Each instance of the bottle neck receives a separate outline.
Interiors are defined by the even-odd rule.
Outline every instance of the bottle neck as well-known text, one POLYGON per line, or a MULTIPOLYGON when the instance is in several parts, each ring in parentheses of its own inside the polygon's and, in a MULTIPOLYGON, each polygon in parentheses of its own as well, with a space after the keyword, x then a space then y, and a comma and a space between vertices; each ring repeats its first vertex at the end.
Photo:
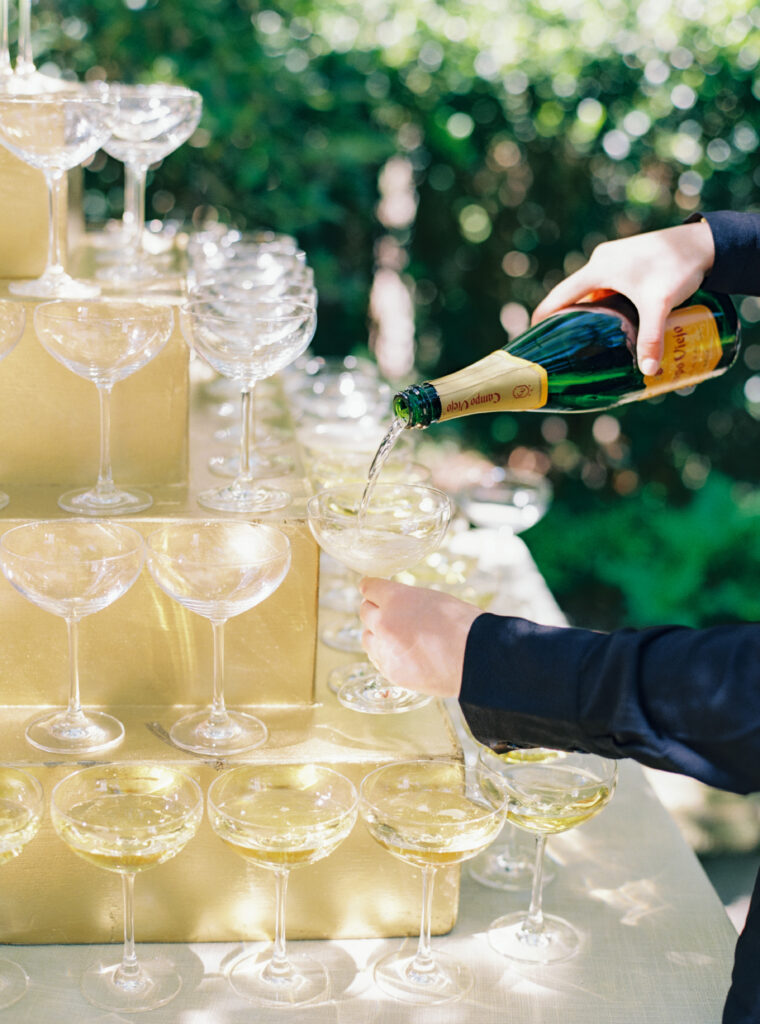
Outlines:
POLYGON ((441 405, 439 396, 433 384, 426 382, 419 385, 413 385, 394 396, 393 409, 395 416, 404 421, 408 427, 424 428, 437 421, 441 415, 441 405))

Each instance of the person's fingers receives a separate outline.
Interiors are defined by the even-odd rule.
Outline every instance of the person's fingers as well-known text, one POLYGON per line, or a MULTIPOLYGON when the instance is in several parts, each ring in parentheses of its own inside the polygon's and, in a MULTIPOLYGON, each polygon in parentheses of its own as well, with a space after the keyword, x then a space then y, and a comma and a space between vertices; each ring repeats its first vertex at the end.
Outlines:
POLYGON ((383 588, 388 582, 379 578, 369 577, 363 577, 358 584, 358 589, 363 598, 373 603, 378 604, 381 596, 383 588))
POLYGON ((588 270, 589 264, 586 265, 557 284, 544 298, 535 309, 531 318, 531 324, 536 324, 547 317, 587 296, 597 285, 588 270))
POLYGON ((361 604, 359 610, 359 617, 362 623, 368 628, 372 629, 376 628, 380 614, 380 610, 377 605, 365 599, 361 604))
POLYGON ((636 357, 639 368, 645 376, 654 376, 658 371, 662 359, 664 346, 664 331, 667 312, 657 312, 655 306, 651 311, 641 315, 637 336, 636 357))

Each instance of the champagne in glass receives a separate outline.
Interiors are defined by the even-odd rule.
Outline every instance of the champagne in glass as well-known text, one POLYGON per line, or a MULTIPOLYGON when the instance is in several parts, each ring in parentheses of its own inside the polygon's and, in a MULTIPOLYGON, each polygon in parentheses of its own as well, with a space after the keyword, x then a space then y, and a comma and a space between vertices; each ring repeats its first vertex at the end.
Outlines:
MULTIPOLYGON (((339 562, 360 574, 386 577, 417 564, 440 544, 447 528, 451 512, 451 502, 446 494, 428 485, 378 484, 373 488, 373 500, 364 515, 359 515, 364 488, 363 484, 348 484, 325 489, 307 501, 307 515, 310 528, 320 547, 339 562)), ((377 714, 406 712, 429 703, 430 696, 392 685, 367 661, 338 670, 332 684, 343 706, 367 713, 377 714)))
POLYGON ((55 830, 72 851, 91 864, 122 875, 124 907, 124 943, 121 961, 114 963, 109 960, 91 965, 82 976, 82 992, 92 1004, 118 1013, 148 1010, 164 1005, 178 993, 182 982, 172 962, 164 957, 139 962, 134 946, 134 883, 136 875, 177 855, 195 834, 203 814, 203 795, 197 783, 182 772, 169 766, 138 763, 123 763, 88 767, 64 778, 56 786, 51 797, 51 816, 55 830))
POLYGON ((352 830, 357 814, 357 793, 352 783, 333 769, 317 765, 279 764, 236 767, 216 778, 208 790, 208 814, 213 829, 232 850, 250 862, 274 873, 276 892, 275 937, 273 947, 262 955, 250 954, 237 961, 230 973, 231 985, 240 995, 264 1006, 298 1006, 324 999, 328 995, 329 981, 324 965, 303 954, 294 954, 286 949, 285 907, 287 883, 291 869, 311 864, 330 855, 352 830))
MULTIPOLYGON (((534 876, 529 911, 507 914, 493 922, 488 933, 491 946, 504 955, 519 962, 551 964, 567 960, 578 952, 581 942, 580 935, 571 923, 557 916, 544 914, 542 904, 542 874, 546 839, 549 834, 562 832, 582 824, 600 812, 613 796, 617 779, 617 764, 614 760, 584 753, 565 753, 561 757, 530 761, 501 762, 499 772, 509 794, 509 821, 535 836, 536 844, 534 876)), ((490 763, 490 756, 484 752, 484 760, 490 763)))
POLYGON ((214 638, 213 697, 211 707, 181 717, 170 730, 170 736, 178 747, 195 753, 219 756, 236 754, 260 746, 267 738, 266 726, 257 718, 247 713, 227 709, 224 698, 224 628, 227 620, 257 605, 271 595, 283 581, 290 567, 290 542, 282 531, 272 526, 227 520, 170 522, 150 534, 147 540, 149 572, 164 592, 190 610, 210 620, 214 638))
POLYGON ((171 307, 129 300, 100 300, 92 302, 58 300, 38 305, 34 313, 35 330, 42 345, 50 355, 75 374, 94 383, 98 390, 100 417, 100 452, 98 478, 95 486, 67 491, 57 501, 64 510, 82 515, 109 516, 141 512, 152 505, 152 496, 143 490, 118 487, 113 481, 110 442, 110 418, 111 396, 114 385, 143 368, 162 351, 173 331, 174 315, 171 307))
MULTIPOLYGON (((9 766, 0 766, 0 864, 6 863, 19 855, 24 847, 38 832, 44 808, 43 791, 37 779, 23 770, 9 766)), ((0 957, 0 1010, 17 1002, 26 992, 29 982, 26 972, 18 963, 0 957)))
POLYGON ((69 697, 67 709, 45 713, 31 720, 26 727, 26 740, 39 749, 55 753, 81 754, 104 750, 118 743, 124 735, 124 727, 117 718, 103 712, 84 709, 80 702, 78 651, 78 629, 81 619, 110 605, 130 588, 140 573, 144 557, 144 544, 139 532, 120 524, 73 519, 30 522, 8 529, 0 539, 0 568, 13 587, 35 605, 66 620, 69 645, 69 697))
POLYGON ((385 765, 367 774, 360 788, 360 812, 373 838, 392 855, 422 870, 423 882, 421 925, 417 949, 412 953, 402 949, 379 960, 374 967, 374 979, 382 990, 402 1001, 424 1004, 437 1004, 461 999, 472 986, 473 976, 467 965, 446 954, 432 951, 430 936, 433 888, 436 869, 441 866, 457 864, 472 858, 488 846, 500 832, 506 812, 507 792, 500 777, 482 766, 469 767, 455 760, 420 760, 385 765))

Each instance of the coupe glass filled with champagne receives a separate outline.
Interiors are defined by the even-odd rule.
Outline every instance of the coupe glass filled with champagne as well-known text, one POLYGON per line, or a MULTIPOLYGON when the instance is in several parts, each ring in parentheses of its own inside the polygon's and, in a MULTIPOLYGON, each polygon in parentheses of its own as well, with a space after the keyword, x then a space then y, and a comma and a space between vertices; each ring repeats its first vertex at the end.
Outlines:
POLYGON ((473 977, 469 967, 447 954, 432 951, 430 936, 434 877, 438 867, 462 863, 483 851, 496 837, 504 823, 508 794, 500 776, 481 765, 469 766, 452 759, 433 759, 393 763, 379 767, 366 776, 360 788, 360 812, 373 838, 392 855, 422 870, 423 885, 420 935, 416 950, 411 952, 403 948, 379 960, 374 967, 374 978, 380 988, 397 999, 413 1003, 434 1004, 458 1000, 472 987, 473 977))
POLYGON ((492 923, 488 935, 492 947, 509 958, 520 962, 549 964, 564 961, 575 955, 580 948, 581 938, 575 927, 563 918, 543 913, 542 898, 543 864, 547 835, 563 832, 582 824, 600 812, 612 798, 617 782, 617 762, 611 759, 584 753, 558 753, 555 757, 533 760, 499 761, 488 752, 483 754, 483 763, 497 767, 509 796, 508 819, 516 826, 533 834, 536 842, 534 876, 529 909, 502 916, 492 923))
POLYGON ((327 998, 330 982, 324 964, 303 954, 286 950, 285 909, 287 883, 291 869, 314 863, 330 855, 351 832, 357 816, 357 791, 349 780, 329 767, 284 763, 274 765, 243 765, 232 769, 216 778, 208 790, 208 814, 213 829, 228 846, 247 861, 274 874, 276 890, 275 935, 273 946, 263 954, 248 954, 235 963, 229 975, 232 986, 242 996, 261 1005, 282 1007, 303 1005, 327 998))
POLYGON ((203 795, 196 781, 171 766, 138 763, 95 765, 66 776, 56 785, 51 798, 51 815, 55 831, 74 853, 95 866, 122 875, 124 907, 124 943, 121 961, 98 961, 87 968, 82 977, 82 992, 91 1003, 111 1011, 127 1013, 148 1010, 164 1005, 180 992, 181 978, 167 956, 137 960, 134 935, 134 884, 136 875, 165 862, 177 855, 194 835, 203 816, 203 795))
MULTIPOLYGON (((307 504, 307 515, 310 528, 320 547, 339 562, 361 574, 387 578, 418 563, 438 547, 446 531, 451 514, 451 501, 445 493, 429 485, 393 484, 374 484, 366 510, 361 507, 365 490, 364 484, 348 484, 326 489, 311 497, 307 504)), ((360 662, 335 671, 341 675, 332 681, 341 704, 354 710, 374 714, 407 712, 430 702, 430 696, 393 685, 369 662, 360 662)))

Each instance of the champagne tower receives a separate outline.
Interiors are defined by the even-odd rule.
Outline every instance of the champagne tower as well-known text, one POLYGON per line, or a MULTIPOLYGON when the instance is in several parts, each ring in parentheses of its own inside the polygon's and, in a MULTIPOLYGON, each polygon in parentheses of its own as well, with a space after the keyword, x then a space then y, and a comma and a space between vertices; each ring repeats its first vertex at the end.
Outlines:
MULTIPOLYGON (((125 737, 118 746, 86 758, 91 761, 160 761, 180 765, 206 789, 217 774, 232 763, 305 762, 331 764, 357 783, 377 764, 416 757, 459 756, 459 746, 445 710, 435 702, 408 715, 366 716, 341 708, 322 680, 345 656, 319 645, 317 628, 319 553, 304 517, 309 487, 302 473, 278 481, 294 494, 287 509, 260 517, 285 531, 291 542, 292 566, 284 582, 265 602, 227 623, 225 697, 231 707, 250 709, 266 724, 270 738, 261 748, 226 761, 189 754, 173 745, 168 732, 179 715, 209 702, 212 658, 210 623, 164 595, 145 568, 125 596, 81 622, 79 656, 83 704, 111 712, 125 724, 125 737)), ((41 299, 15 297, 8 289, 12 279, 35 277, 44 268, 48 234, 46 190, 42 174, 0 147, 0 297, 24 305, 27 322, 19 344, 0 364, 0 486, 11 498, 1 514, 0 533, 29 520, 67 518, 56 502, 62 491, 93 483, 97 472, 99 427, 97 388, 52 359, 35 334, 34 311, 41 299)), ((166 520, 215 518, 197 505, 196 495, 213 481, 207 466, 218 421, 191 369, 190 354, 175 314, 173 334, 158 357, 113 388, 112 461, 119 484, 141 486, 154 497, 149 511, 119 518, 146 536, 166 520)), ((244 863, 222 845, 205 820, 197 836, 177 858, 145 874, 137 905, 140 941, 236 941, 272 935, 270 879, 247 874, 244 863)), ((414 871, 381 851, 360 824, 334 856, 292 876, 288 933, 294 938, 375 937, 416 933, 418 923, 418 880, 414 871)), ((121 924, 120 897, 107 873, 94 871, 59 842, 46 815, 40 834, 17 860, 6 866, 0 941, 7 943, 80 943, 119 941, 121 924)), ((0 678, 2 687, 0 729, 4 762, 29 769, 42 782, 47 800, 55 783, 85 762, 72 755, 45 754, 25 741, 25 725, 38 711, 66 704, 67 646, 65 622, 28 602, 0 575, 0 678)), ((80 278, 94 278, 98 264, 98 235, 84 232, 76 174, 69 174, 69 253, 71 268, 80 278)), ((182 239, 165 255, 168 262, 157 285, 118 295, 179 309, 184 295, 182 239)), ((458 867, 441 870, 432 920, 435 932, 449 931, 457 917, 458 867)), ((276 378, 270 392, 282 404, 281 427, 292 428, 276 378)))

